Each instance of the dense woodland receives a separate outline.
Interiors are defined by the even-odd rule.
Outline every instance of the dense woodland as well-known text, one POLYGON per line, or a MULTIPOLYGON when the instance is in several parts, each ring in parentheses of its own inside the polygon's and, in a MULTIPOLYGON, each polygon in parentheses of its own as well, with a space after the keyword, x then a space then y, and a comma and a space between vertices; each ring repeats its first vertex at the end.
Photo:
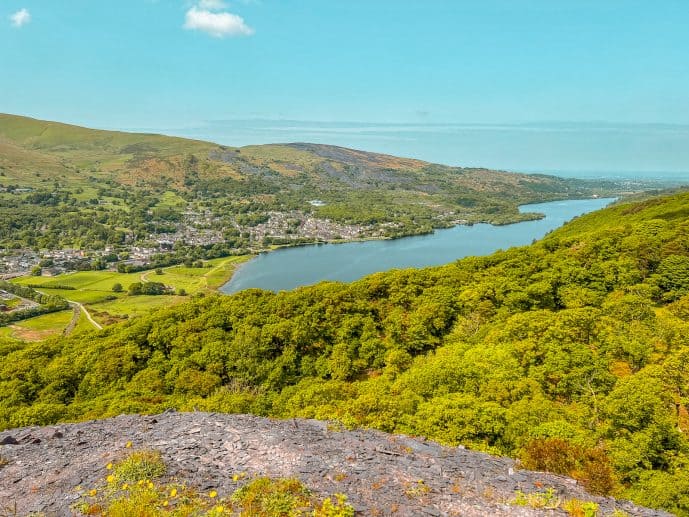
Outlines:
POLYGON ((171 408, 253 413, 281 417, 308 417, 414 435, 520 458, 525 467, 568 474, 582 481, 590 490, 630 498, 639 503, 689 516, 689 194, 681 193, 634 203, 624 203, 579 218, 535 244, 436 268, 379 273, 350 284, 326 283, 277 294, 252 289, 232 296, 210 295, 98 332, 34 344, 9 342, 0 345, 0 428, 88 419, 130 412, 156 412, 171 408))

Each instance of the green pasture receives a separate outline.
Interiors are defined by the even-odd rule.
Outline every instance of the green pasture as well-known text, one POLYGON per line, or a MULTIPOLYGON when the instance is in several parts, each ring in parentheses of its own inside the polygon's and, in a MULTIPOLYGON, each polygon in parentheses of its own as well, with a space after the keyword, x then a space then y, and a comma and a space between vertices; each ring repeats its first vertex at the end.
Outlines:
POLYGON ((163 208, 181 208, 186 207, 187 203, 186 200, 174 192, 170 191, 166 191, 161 197, 160 201, 156 205, 156 207, 163 208))
POLYGON ((69 310, 57 312, 43 315, 18 322, 17 326, 27 329, 41 331, 52 330, 57 326, 66 327, 72 319, 73 312, 69 310))
POLYGON ((65 329, 72 319, 73 311, 69 310, 47 314, 20 321, 4 327, 0 327, 0 337, 29 341, 37 341, 60 334, 65 329))
POLYGON ((150 313, 152 311, 164 307, 179 303, 187 299, 187 297, 175 296, 152 296, 143 295, 139 296, 124 296, 114 300, 87 306, 91 313, 94 319, 102 325, 107 325, 109 317, 121 318, 128 317, 130 318, 150 313))
MULTIPOLYGON (((27 276, 14 279, 14 283, 34 286, 42 292, 83 304, 95 320, 103 326, 119 320, 147 314, 156 309, 185 301, 188 297, 175 295, 149 296, 145 295, 130 296, 126 293, 130 284, 138 282, 160 282, 170 287, 177 293, 183 288, 189 296, 204 291, 215 290, 228 281, 237 265, 249 259, 251 256, 227 257, 204 261, 204 267, 197 268, 180 265, 164 268, 159 275, 154 269, 135 273, 119 273, 111 271, 89 271, 69 273, 52 277, 41 277, 27 276), (120 293, 113 292, 112 287, 118 283, 122 285, 124 292, 120 293), (74 289, 63 289, 70 286, 74 289)), ((71 310, 21 321, 15 325, 21 329, 13 330, 7 327, 0 328, 0 337, 9 337, 21 340, 22 333, 37 336, 41 333, 45 333, 46 337, 62 332, 71 319, 71 310)), ((94 328, 82 313, 79 323, 74 332, 94 328)))

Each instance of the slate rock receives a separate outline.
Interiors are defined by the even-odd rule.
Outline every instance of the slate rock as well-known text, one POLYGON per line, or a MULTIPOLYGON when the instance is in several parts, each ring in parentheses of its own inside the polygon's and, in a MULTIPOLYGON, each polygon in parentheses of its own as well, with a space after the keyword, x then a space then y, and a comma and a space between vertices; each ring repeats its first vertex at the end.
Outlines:
POLYGON ((18 445, 19 443, 16 438, 10 435, 7 435, 0 439, 0 445, 18 445))
POLYGON ((515 461, 459 448, 443 447, 433 442, 368 430, 338 431, 326 422, 299 419, 279 420, 252 416, 167 411, 154 417, 132 415, 49 428, 28 428, 0 432, 3 458, 8 460, 0 476, 0 500, 5 506, 17 504, 18 515, 42 512, 48 515, 69 515, 77 486, 93 487, 107 476, 106 464, 124 457, 134 449, 158 449, 168 467, 167 481, 182 480, 203 490, 216 489, 221 496, 230 495, 254 476, 297 477, 320 498, 344 492, 359 515, 432 516, 461 515, 468 517, 554 515, 551 510, 526 508, 508 504, 515 496, 515 489, 533 492, 551 488, 563 497, 597 502, 603 516, 618 508, 635 517, 661 517, 669 514, 640 507, 627 502, 592 495, 571 478, 517 469, 515 461), (232 476, 239 473, 246 474, 239 483, 232 480, 232 476), (124 447, 129 440, 135 445, 132 449, 124 447))

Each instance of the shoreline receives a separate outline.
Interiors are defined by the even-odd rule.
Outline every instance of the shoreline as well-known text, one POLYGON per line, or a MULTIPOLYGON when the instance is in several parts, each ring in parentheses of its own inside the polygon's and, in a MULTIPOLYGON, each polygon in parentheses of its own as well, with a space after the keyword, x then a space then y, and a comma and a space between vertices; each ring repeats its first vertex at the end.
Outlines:
MULTIPOLYGON (((541 221, 547 218, 549 214, 538 212, 532 212, 541 216, 503 224, 487 223, 471 223, 455 224, 450 226, 435 228, 428 232, 396 237, 383 237, 379 238, 369 237, 354 239, 346 239, 335 241, 323 241, 325 242, 275 245, 268 250, 263 250, 258 252, 235 269, 230 279, 222 286, 217 289, 220 294, 231 295, 244 290, 254 288, 273 290, 272 288, 257 286, 251 286, 229 291, 222 288, 231 284, 237 274, 246 264, 250 264, 260 256, 267 256, 276 251, 310 247, 320 247, 326 244, 338 245, 343 244, 351 244, 373 242, 383 242, 401 240, 417 237, 429 236, 437 234, 436 230, 450 230, 460 227, 473 227, 480 224, 496 228, 502 228, 517 224, 541 221)), ((595 197, 558 199, 550 201, 541 201, 534 203, 526 203, 518 206, 520 212, 524 207, 562 202, 591 201, 607 201, 606 206, 620 200, 619 196, 614 197, 595 197)), ((362 276, 388 270, 388 268, 384 268, 376 271, 366 273, 362 276)), ((428 265, 420 265, 416 266, 399 266, 404 268, 409 267, 431 267, 428 265)), ((311 285, 311 283, 304 283, 296 286, 291 289, 304 285, 311 285)), ((583 213, 589 213, 599 209, 597 208, 583 213)), ((456 257, 448 262, 455 260, 462 257, 456 257)), ((566 221, 583 214, 578 214, 566 221)), ((354 280, 337 280, 346 282, 354 280)), ((315 283, 325 279, 313 281, 315 283)), ((277 288, 277 292, 283 289, 277 288)))

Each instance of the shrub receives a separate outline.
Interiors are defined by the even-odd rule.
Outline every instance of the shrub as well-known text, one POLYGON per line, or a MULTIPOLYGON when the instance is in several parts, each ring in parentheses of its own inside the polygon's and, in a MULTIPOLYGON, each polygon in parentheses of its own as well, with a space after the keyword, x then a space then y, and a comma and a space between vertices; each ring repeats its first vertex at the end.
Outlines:
POLYGON ((576 499, 573 499, 566 501, 562 504, 562 508, 572 517, 597 517, 599 508, 598 504, 590 501, 583 501, 576 499))
MULTIPOLYGON (((339 493, 320 502, 312 498, 311 491, 295 478, 282 479, 256 478, 237 491, 230 497, 221 497, 216 490, 201 492, 182 483, 163 484, 155 481, 167 471, 158 451, 143 450, 133 452, 122 460, 106 467, 109 474, 104 481, 92 488, 81 490, 81 498, 72 508, 80 514, 113 517, 201 516, 212 517, 230 516, 251 517, 290 517, 294 516, 331 517, 355 517, 354 508, 348 503, 345 495, 339 493)), ((232 476, 233 483, 242 483, 246 475, 242 473, 232 476)))
POLYGON ((142 480, 149 480, 157 478, 165 474, 166 468, 159 451, 151 450, 133 451, 129 456, 115 464, 112 469, 116 480, 122 482, 135 483, 142 480))
POLYGON ((257 478, 233 494, 232 501, 239 504, 242 509, 241 515, 256 517, 288 516, 305 509, 310 505, 310 491, 297 479, 291 478, 274 480, 269 478, 257 478))
POLYGON ((521 457, 522 464, 527 469, 544 471, 566 475, 575 470, 577 462, 575 458, 579 456, 578 448, 572 445, 566 440, 558 438, 547 438, 545 439, 536 439, 529 442, 525 447, 521 457))
POLYGON ((573 477, 579 481, 591 492, 595 494, 610 494, 616 487, 616 480, 610 460, 606 452, 600 448, 587 449, 560 438, 533 439, 523 449, 521 459, 523 466, 528 469, 545 471, 573 477))
POLYGON ((542 492, 525 493, 520 490, 516 491, 515 497, 510 503, 517 506, 527 506, 536 509, 554 509, 559 507, 560 501, 553 488, 548 488, 546 491, 542 492))

